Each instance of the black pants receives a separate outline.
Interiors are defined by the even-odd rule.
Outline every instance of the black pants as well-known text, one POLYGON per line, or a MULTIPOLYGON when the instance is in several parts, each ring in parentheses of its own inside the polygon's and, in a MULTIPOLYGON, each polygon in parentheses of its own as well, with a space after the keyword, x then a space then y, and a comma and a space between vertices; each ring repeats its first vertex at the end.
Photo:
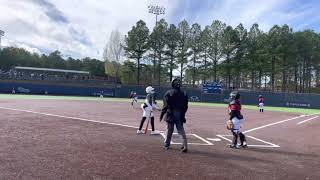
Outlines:
POLYGON ((174 112, 173 115, 173 122, 167 122, 167 126, 165 142, 164 142, 166 147, 169 147, 171 143, 171 141, 172 135, 174 131, 174 127, 175 125, 178 132, 178 134, 182 136, 183 142, 182 148, 183 146, 186 150, 187 148, 187 139, 183 124, 182 117, 183 116, 181 112, 174 112))
MULTIPOLYGON (((142 117, 139 128, 139 130, 141 130, 146 119, 146 117, 142 117)), ((155 129, 154 124, 154 117, 152 117, 150 118, 152 131, 156 130, 155 129)))

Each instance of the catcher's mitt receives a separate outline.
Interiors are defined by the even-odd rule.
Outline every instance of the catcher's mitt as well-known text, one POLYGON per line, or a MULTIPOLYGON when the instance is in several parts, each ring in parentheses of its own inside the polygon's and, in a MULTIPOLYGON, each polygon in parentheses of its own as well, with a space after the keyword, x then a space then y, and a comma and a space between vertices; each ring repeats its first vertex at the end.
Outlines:
POLYGON ((231 121, 233 120, 228 120, 226 124, 227 124, 227 128, 228 130, 232 130, 234 126, 233 122, 231 121))

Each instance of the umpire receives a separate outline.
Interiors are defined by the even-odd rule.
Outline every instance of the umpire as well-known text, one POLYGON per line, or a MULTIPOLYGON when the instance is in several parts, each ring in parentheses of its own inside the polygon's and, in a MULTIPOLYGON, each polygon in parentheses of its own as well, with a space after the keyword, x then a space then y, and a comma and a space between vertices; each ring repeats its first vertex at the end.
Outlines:
POLYGON ((187 140, 183 124, 186 123, 185 115, 187 111, 188 107, 188 97, 186 93, 180 89, 181 85, 181 81, 179 78, 175 78, 172 82, 172 89, 169 90, 165 93, 163 101, 163 106, 162 111, 160 117, 160 122, 163 118, 167 123, 167 127, 165 143, 164 148, 166 150, 168 150, 170 146, 171 140, 172 135, 174 130, 174 125, 176 125, 177 130, 180 135, 182 136, 183 140, 183 145, 181 148, 181 152, 186 153, 187 151, 187 140))

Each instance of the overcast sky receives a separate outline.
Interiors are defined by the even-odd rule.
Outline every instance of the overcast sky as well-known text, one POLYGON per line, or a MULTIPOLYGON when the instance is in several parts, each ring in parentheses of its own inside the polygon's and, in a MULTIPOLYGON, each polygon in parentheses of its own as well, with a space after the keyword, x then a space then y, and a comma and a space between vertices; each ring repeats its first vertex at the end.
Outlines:
POLYGON ((144 20, 151 30, 155 23, 155 17, 149 14, 146 7, 151 4, 164 6, 166 9, 166 13, 163 17, 170 23, 177 23, 185 18, 190 24, 197 22, 203 26, 211 24, 212 20, 217 19, 233 26, 243 23, 247 29, 256 21, 265 32, 275 24, 288 24, 296 31, 311 28, 320 33, 320 1, 316 0, 233 0, 0 0, 0 29, 5 31, 5 35, 2 39, 2 45, 7 46, 15 46, 25 48, 32 52, 47 53, 56 50, 61 51, 64 56, 72 56, 76 58, 81 58, 87 56, 100 59, 102 58, 103 49, 111 31, 116 28, 125 35, 135 23, 140 19, 144 20))

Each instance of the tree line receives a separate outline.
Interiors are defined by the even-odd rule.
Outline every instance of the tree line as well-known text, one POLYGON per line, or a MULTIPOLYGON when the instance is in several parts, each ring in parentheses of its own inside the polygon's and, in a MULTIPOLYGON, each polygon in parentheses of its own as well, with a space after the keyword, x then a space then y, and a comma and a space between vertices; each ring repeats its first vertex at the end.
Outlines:
POLYGON ((242 88, 256 90, 260 90, 264 89, 272 91, 293 92, 311 92, 312 88, 320 86, 320 34, 309 29, 295 32, 287 25, 274 25, 269 31, 264 32, 260 29, 258 24, 253 24, 248 31, 241 23, 235 28, 217 20, 213 21, 212 24, 202 27, 197 23, 191 25, 185 20, 181 21, 177 26, 174 24, 169 24, 162 18, 151 32, 145 22, 140 19, 125 36, 123 48, 126 56, 128 60, 122 63, 120 69, 120 75, 123 82, 128 83, 161 85, 166 84, 172 80, 174 74, 178 73, 184 82, 193 86, 208 81, 213 81, 222 83, 227 88, 242 88))
POLYGON ((60 51, 55 51, 47 55, 45 54, 40 55, 37 53, 32 53, 22 48, 13 47, 3 48, 0 52, 0 69, 3 71, 7 71, 17 66, 37 67, 40 68, 48 68, 63 69, 72 70, 89 71, 92 75, 97 76, 105 76, 104 62, 97 59, 93 59, 88 57, 81 59, 75 59, 71 57, 64 59, 60 51))
POLYGON ((320 88, 320 34, 309 29, 295 32, 287 25, 275 25, 265 33, 260 29, 258 24, 253 24, 248 31, 241 23, 235 27, 230 26, 218 20, 214 20, 211 25, 202 27, 197 23, 190 25, 184 20, 177 25, 168 23, 162 18, 150 32, 145 22, 140 19, 124 37, 117 31, 113 31, 104 51, 103 61, 91 58, 75 59, 71 57, 64 58, 58 50, 47 55, 43 54, 31 53, 21 48, 12 47, 4 48, 0 53, 0 69, 7 70, 15 66, 25 66, 89 71, 93 75, 99 76, 110 75, 120 79, 123 84, 156 85, 166 85, 170 83, 174 76, 180 76, 184 83, 194 87, 199 84, 210 81, 218 82, 227 88, 279 91, 286 92, 310 92, 316 87, 320 88))

